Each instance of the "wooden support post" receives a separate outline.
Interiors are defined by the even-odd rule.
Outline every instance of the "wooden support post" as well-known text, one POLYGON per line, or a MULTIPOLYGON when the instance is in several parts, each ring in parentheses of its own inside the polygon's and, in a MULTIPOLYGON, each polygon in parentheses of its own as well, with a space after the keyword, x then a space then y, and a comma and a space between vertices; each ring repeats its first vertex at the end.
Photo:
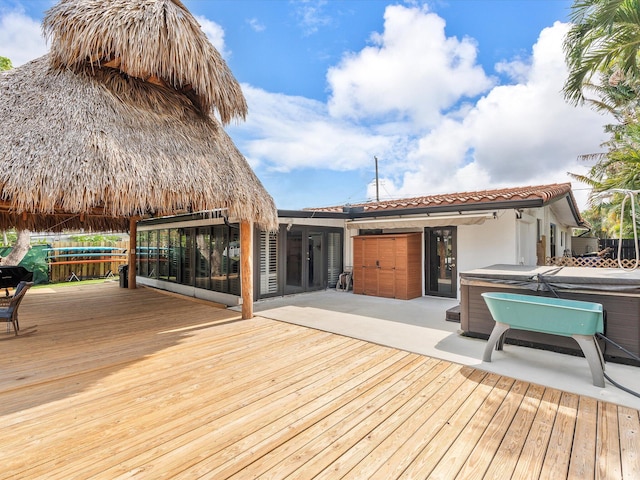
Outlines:
POLYGON ((136 258, 137 224, 138 217, 130 217, 130 221, 129 234, 130 237, 129 242, 129 252, 128 275, 128 289, 136 289, 136 258))
POLYGON ((252 222, 242 220, 240 223, 240 249, 241 271, 242 315, 242 319, 249 319, 253 318, 253 226, 252 222))

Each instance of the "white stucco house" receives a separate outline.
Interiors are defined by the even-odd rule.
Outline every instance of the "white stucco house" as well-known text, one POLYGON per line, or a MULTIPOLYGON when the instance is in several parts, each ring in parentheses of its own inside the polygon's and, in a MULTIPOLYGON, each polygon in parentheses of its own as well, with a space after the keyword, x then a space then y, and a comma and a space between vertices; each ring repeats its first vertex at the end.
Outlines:
MULTIPOLYGON (((582 218, 569 183, 565 183, 435 195, 332 207, 279 211, 279 230, 275 232, 255 232, 254 257, 254 290, 256 299, 335 287, 340 274, 345 271, 353 272, 354 292, 400 298, 430 295, 459 298, 458 273, 494 264, 534 265, 543 263, 547 257, 561 256, 572 251, 571 234, 573 227, 590 227, 582 218)), ((233 305, 241 301, 238 259, 233 247, 239 240, 239 229, 233 218, 228 218, 222 213, 202 213, 144 220, 138 223, 138 249, 137 278, 139 283, 233 305)))

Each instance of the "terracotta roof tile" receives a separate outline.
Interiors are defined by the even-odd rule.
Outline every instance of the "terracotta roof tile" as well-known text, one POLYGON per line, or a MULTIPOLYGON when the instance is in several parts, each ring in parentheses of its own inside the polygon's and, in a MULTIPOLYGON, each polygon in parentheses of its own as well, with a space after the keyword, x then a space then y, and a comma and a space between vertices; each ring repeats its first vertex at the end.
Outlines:
MULTIPOLYGON (((546 203, 552 200, 563 196, 571 192, 571 183, 566 183, 519 187, 445 194, 437 194, 404 199, 385 200, 378 202, 370 202, 347 205, 352 208, 362 208, 366 211, 396 210, 407 208, 418 208, 451 205, 470 205, 484 203, 539 199, 546 203)), ((342 212, 345 206, 337 206, 305 209, 310 210, 328 212, 342 212)))

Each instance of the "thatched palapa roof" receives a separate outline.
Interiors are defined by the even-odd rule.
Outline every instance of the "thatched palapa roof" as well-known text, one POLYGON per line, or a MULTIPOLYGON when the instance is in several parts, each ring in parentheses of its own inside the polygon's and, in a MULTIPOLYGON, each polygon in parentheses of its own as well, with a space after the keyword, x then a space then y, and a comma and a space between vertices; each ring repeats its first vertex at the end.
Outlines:
POLYGON ((193 17, 178 0, 64 0, 47 12, 42 26, 51 41, 51 53, 0 75, 0 228, 59 229, 65 228, 127 229, 128 217, 227 208, 230 216, 253 221, 270 230, 277 225, 275 204, 220 124, 246 115, 246 104, 240 88, 223 59, 206 38, 193 17))

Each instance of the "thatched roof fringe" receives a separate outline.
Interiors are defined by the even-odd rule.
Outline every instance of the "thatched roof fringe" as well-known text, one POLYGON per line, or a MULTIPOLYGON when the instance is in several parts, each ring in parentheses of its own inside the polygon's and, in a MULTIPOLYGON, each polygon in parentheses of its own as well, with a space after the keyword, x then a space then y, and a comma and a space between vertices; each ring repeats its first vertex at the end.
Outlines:
MULTIPOLYGON (((120 218, 149 214, 165 215, 180 211, 195 211, 228 208, 232 216, 253 222, 270 231, 278 227, 275 204, 225 131, 214 117, 204 117, 183 94, 134 78, 123 76, 113 70, 98 70, 92 75, 52 69, 47 55, 0 75, 0 165, 0 199, 8 201, 11 212, 0 219, 12 222, 3 226, 18 226, 17 216, 23 212, 36 213, 35 218, 62 211, 70 215, 101 210, 106 217, 105 224, 118 223, 120 218)), ((28 228, 39 229, 29 223, 28 228)))
POLYGON ((203 114, 208 114, 212 109, 217 111, 223 124, 229 123, 233 118, 245 119, 247 109, 246 101, 239 85, 221 55, 211 44, 190 12, 178 0, 139 0, 135 2, 128 0, 63 0, 47 12, 43 22, 43 31, 51 43, 51 64, 58 69, 69 68, 77 73, 85 71, 93 72, 107 65, 130 76, 147 81, 151 77, 157 77, 173 88, 188 95, 203 114))
POLYGON ((129 228, 129 223, 127 219, 100 216, 86 215, 81 219, 79 214, 74 215, 66 214, 55 215, 33 214, 19 214, 3 211, 0 214, 0 224, 5 228, 26 229, 31 231, 52 232, 58 232, 64 230, 107 231, 127 232, 129 228))

